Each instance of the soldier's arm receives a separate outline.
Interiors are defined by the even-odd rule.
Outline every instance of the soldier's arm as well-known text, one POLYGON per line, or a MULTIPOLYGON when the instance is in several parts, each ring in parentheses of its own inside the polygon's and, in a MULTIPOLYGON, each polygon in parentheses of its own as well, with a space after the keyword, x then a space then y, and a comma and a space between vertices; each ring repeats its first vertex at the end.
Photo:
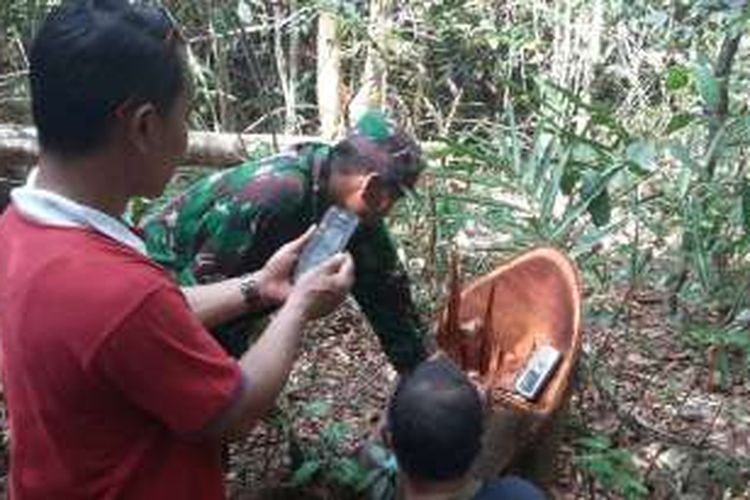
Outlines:
POLYGON ((237 278, 231 278, 215 283, 181 288, 192 311, 207 328, 215 327, 240 315, 275 308, 283 304, 292 288, 291 277, 300 252, 313 232, 311 227, 306 233, 281 247, 266 263, 260 270, 237 278))
POLYGON ((212 328, 244 314, 259 311, 268 306, 279 305, 267 299, 266 286, 269 277, 260 270, 252 275, 225 277, 219 265, 219 252, 230 253, 252 244, 253 235, 246 231, 233 231, 230 237, 226 230, 236 224, 240 217, 240 212, 249 210, 236 203, 214 205, 201 215, 200 225, 207 229, 207 238, 197 250, 190 264, 183 268, 177 277, 182 285, 181 289, 192 311, 206 328, 212 328), (248 286, 242 285, 251 279, 256 293, 257 301, 248 297, 248 286))
MULTIPOLYGON (((269 228, 273 228, 281 207, 294 207, 301 197, 300 188, 293 182, 289 182, 285 176, 278 175, 270 178, 253 177, 241 184, 224 186, 224 193, 231 190, 231 195, 214 203, 211 209, 203 214, 201 224, 204 229, 205 239, 191 267, 191 274, 199 284, 209 282, 219 277, 220 281, 209 284, 186 287, 183 291, 193 311, 208 328, 216 326, 248 313, 264 311, 278 307, 285 301, 291 287, 290 280, 296 257, 283 246, 284 240, 267 248, 269 241, 269 228), (277 195, 271 198, 265 196, 270 189, 277 195), (249 254, 255 258, 248 259, 249 254)), ((305 243, 307 234, 294 241, 305 243)))
POLYGON ((381 220, 375 227, 364 228, 355 237, 351 249, 356 264, 355 268, 356 278, 352 292, 377 335, 386 354, 391 362, 399 373, 410 370, 426 357, 424 342, 426 334, 426 326, 420 317, 412 298, 408 276, 398 258, 395 246, 385 225, 381 220))

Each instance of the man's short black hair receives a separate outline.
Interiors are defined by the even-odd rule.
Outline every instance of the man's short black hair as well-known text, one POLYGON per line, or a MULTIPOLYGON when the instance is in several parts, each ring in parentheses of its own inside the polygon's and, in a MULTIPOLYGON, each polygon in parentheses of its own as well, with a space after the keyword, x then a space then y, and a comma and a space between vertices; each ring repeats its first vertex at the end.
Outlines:
POLYGON ((127 0, 67 0, 50 12, 36 36, 30 53, 30 78, 33 114, 41 147, 45 150, 64 156, 80 156, 91 152, 102 146, 108 138, 112 122, 119 107, 150 102, 163 114, 168 112, 185 85, 185 70, 180 35, 165 9, 140 4, 132 4, 127 0))
POLYGON ((483 408, 478 392, 464 374, 448 360, 438 359, 421 362, 412 374, 401 380, 390 402, 388 413, 388 425, 394 451, 401 469, 410 477, 426 481, 441 481, 457 479, 466 474, 480 450, 483 427, 483 408))
POLYGON ((351 134, 337 143, 333 148, 331 154, 331 168, 336 171, 346 173, 365 173, 376 172, 381 176, 386 185, 396 193, 401 194, 405 191, 412 191, 419 177, 425 166, 420 147, 407 133, 400 129, 395 129, 388 137, 378 140, 374 140, 357 133, 351 134))

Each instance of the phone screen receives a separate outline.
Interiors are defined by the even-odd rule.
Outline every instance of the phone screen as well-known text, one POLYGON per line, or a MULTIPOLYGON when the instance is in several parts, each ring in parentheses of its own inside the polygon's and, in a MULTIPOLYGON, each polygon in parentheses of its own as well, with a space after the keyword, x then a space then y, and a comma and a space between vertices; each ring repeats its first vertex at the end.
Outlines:
POLYGON ((306 245, 299 258, 295 271, 295 279, 304 272, 318 265, 330 257, 345 249, 359 222, 357 215, 350 211, 333 205, 326 212, 310 240, 306 245))

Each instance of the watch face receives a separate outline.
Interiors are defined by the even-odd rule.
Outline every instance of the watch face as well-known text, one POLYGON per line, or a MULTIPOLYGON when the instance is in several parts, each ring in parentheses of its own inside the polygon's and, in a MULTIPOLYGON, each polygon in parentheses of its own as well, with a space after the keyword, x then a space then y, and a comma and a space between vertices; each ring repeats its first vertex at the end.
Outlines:
POLYGON ((244 302, 247 304, 254 304, 260 300, 260 295, 256 279, 251 275, 249 275, 241 280, 240 285, 240 290, 243 296, 244 302))
POLYGON ((330 257, 345 249, 359 222, 359 218, 354 213, 336 206, 332 206, 327 211, 319 224, 310 240, 306 245, 299 258, 295 272, 295 278, 304 272, 320 264, 330 257))

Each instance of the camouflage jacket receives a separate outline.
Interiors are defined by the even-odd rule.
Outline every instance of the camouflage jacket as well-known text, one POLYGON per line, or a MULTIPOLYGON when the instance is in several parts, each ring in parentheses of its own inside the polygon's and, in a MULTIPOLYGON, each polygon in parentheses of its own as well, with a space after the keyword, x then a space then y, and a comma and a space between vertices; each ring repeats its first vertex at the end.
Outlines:
MULTIPOLYGON (((321 218, 329 203, 318 189, 324 175, 324 160, 330 148, 324 144, 308 143, 290 149, 284 153, 257 161, 251 161, 230 169, 209 175, 143 219, 142 226, 148 251, 153 258, 172 272, 182 285, 209 283, 259 269, 280 246, 302 234, 310 225, 321 218)), ((373 226, 358 228, 348 248, 355 260, 356 274, 353 294, 371 324, 392 364, 399 370, 410 369, 424 357, 423 343, 425 328, 413 304, 407 275, 397 256, 396 250, 385 224, 381 221, 373 226)))

